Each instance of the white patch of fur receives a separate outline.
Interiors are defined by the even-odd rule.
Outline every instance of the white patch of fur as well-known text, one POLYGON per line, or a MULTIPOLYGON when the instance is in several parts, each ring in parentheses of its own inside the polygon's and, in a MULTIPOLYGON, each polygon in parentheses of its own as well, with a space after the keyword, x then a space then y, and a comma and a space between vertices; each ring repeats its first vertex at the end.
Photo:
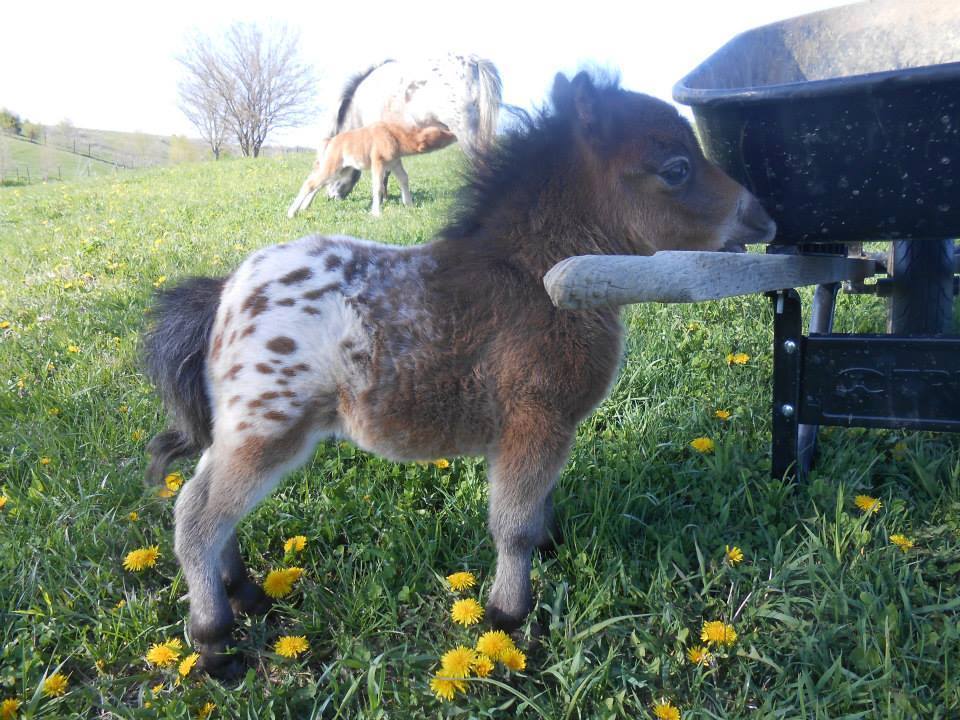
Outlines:
MULTIPOLYGON (((281 432, 295 422, 313 397, 335 397, 342 387, 355 396, 365 392, 369 383, 364 368, 351 357, 357 353, 370 355, 369 325, 349 300, 363 294, 375 301, 383 301, 391 286, 368 286, 364 276, 374 274, 379 260, 391 263, 390 279, 404 288, 404 302, 391 308, 398 327, 416 328, 417 337, 432 336, 429 318, 418 298, 422 295, 421 276, 432 267, 432 260, 403 248, 343 236, 321 237, 312 236, 281 247, 266 248, 248 257, 224 288, 212 336, 224 335, 220 358, 208 361, 208 381, 214 412, 215 431, 263 436, 281 432), (344 269, 359 248, 367 250, 372 260, 348 285, 344 278, 344 269), (254 317, 242 307, 257 287, 266 284, 267 308, 254 317), (267 347, 271 338, 288 337, 297 345, 291 354, 278 354, 267 347), (284 285, 279 279, 305 266, 313 273, 308 280, 284 285), (305 293, 336 283, 340 286, 311 301, 303 298, 305 293), (251 412, 250 403, 273 391, 281 395, 264 401, 251 412), (310 368, 287 377, 282 369, 304 364, 310 368), (288 416, 288 420, 267 419, 264 413, 277 410, 288 416), (335 255, 341 262, 331 270, 325 269, 328 256, 335 255), (267 375, 255 369, 260 362, 275 370, 267 375), (243 365, 234 378, 224 378, 235 365, 243 365), (294 298, 293 306, 277 305, 278 299, 294 298), (256 327, 252 334, 239 337, 250 324, 256 327), (230 327, 223 331, 228 310, 232 316, 230 327), (313 307, 317 314, 304 313, 303 306, 313 307), (228 337, 235 332, 237 336, 233 344, 228 344, 228 337), (285 390, 294 393, 294 397, 283 397, 285 390), (246 423, 246 430, 236 430, 240 423, 246 423)), ((362 447, 373 449, 360 427, 348 427, 344 417, 325 431, 349 437, 362 447)), ((394 358, 399 363, 413 362, 409 356, 394 358)), ((417 340, 411 333, 409 340, 411 347, 417 340)))

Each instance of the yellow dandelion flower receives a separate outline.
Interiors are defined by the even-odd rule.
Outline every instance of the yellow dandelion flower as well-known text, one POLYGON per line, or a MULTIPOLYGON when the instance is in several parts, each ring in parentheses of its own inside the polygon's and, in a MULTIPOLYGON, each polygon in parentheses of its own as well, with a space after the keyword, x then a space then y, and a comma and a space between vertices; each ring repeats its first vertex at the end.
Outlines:
POLYGON ((135 572, 139 572, 143 570, 154 566, 160 554, 158 546, 154 545, 149 547, 137 549, 128 553, 123 562, 123 567, 128 570, 135 572))
POLYGON ((52 417, 56 417, 60 415, 62 411, 59 407, 52 407, 47 410, 48 415, 52 417))
POLYGON ((181 645, 178 640, 173 640, 162 643, 152 644, 145 657, 146 663, 160 667, 167 667, 176 663, 179 658, 181 645))
POLYGON ((864 513, 877 513, 882 506, 882 502, 879 499, 866 495, 857 495, 854 500, 854 504, 864 513))
POLYGON ((272 570, 265 579, 263 585, 264 590, 271 598, 281 598, 291 593, 293 584, 301 577, 304 569, 297 567, 285 568, 287 569, 272 570))
POLYGON ((10 322, 5 320, 5 321, 0 322, 0 330, 4 330, 9 328, 11 327, 11 323, 10 322))
POLYGON ((122 414, 127 414, 129 411, 129 407, 125 404, 118 407, 118 411, 122 414))
POLYGON ((8 497, 5 495, 0 495, 0 510, 4 509, 8 501, 8 497))
POLYGON ((472 573, 465 571, 461 571, 447 576, 446 578, 453 591, 460 591, 474 587, 476 584, 476 578, 472 573))
POLYGON ((0 719, 7 720, 14 718, 21 704, 21 701, 15 698, 6 698, 0 705, 0 719))
POLYGON ((286 553, 295 552, 302 552, 306 546, 307 540, 305 536, 301 535, 297 535, 287 539, 284 544, 284 550, 286 553))
POLYGON ((463 681, 443 676, 441 671, 430 681, 430 689, 439 700, 450 701, 454 699, 457 691, 466 692, 466 685, 463 681))
POLYGON ((526 667, 526 657, 524 653, 515 647, 507 650, 501 654, 500 660, 510 671, 523 671, 526 667))
POLYGON ((907 451, 907 445, 904 441, 899 441, 894 444, 892 451, 892 455, 895 460, 902 460, 905 455, 907 451))
POLYGON ((131 437, 134 442, 139 442, 143 440, 146 434, 143 429, 136 429, 131 433, 131 437))
POLYGON ((275 644, 274 649, 275 653, 284 657, 295 658, 307 651, 309 647, 305 636, 282 636, 275 644))
POLYGON ((715 443, 710 438, 704 437, 699 437, 690 442, 691 447, 698 452, 703 453, 712 453, 715 447, 715 443))
POLYGON ((451 616, 453 621, 464 626, 468 626, 476 624, 482 619, 484 612, 482 607, 472 598, 459 600, 454 602, 451 609, 451 616))
POLYGON ((182 677, 188 676, 199 658, 199 654, 195 652, 188 655, 179 663, 178 670, 178 674, 182 677))
POLYGON ((441 672, 443 676, 453 678, 464 678, 470 676, 476 657, 475 651, 464 646, 458 646, 444 654, 441 658, 441 672))
POLYGON ((741 353, 731 353, 726 356, 726 361, 728 365, 744 365, 750 360, 750 356, 748 354, 740 352, 741 353))
POLYGON ((905 553, 914 547, 914 542, 902 534, 895 534, 890 536, 890 541, 898 547, 905 553))
POLYGON ((686 656, 692 664, 704 666, 710 663, 711 658, 711 654, 707 648, 703 646, 696 646, 687 650, 686 656))
POLYGON ((154 288, 158 288, 166 282, 167 278, 165 275, 160 275, 153 283, 154 288))
POLYGON ((182 473, 178 471, 168 474, 164 479, 165 486, 173 495, 177 492, 183 484, 184 480, 182 473))
POLYGON ((206 720, 212 713, 217 707, 215 703, 208 701, 203 707, 198 710, 197 715, 198 720, 206 720))
POLYGON ((446 469, 450 467, 450 461, 444 458, 439 458, 441 459, 436 459, 432 461, 433 465, 440 469, 446 469))
POLYGON ((654 704, 653 709, 654 717, 660 720, 680 720, 681 717, 680 710, 667 701, 662 700, 659 702, 654 704))
POLYGON ((52 461, 50 457, 45 456, 40 458, 39 463, 44 466, 50 465, 52 461))
POLYGON ((69 353, 71 353, 76 354, 80 352, 80 348, 78 346, 74 345, 69 345, 67 349, 69 353))
POLYGON ((732 625, 726 624, 721 621, 712 621, 703 623, 701 634, 701 640, 708 643, 731 645, 735 643, 737 639, 737 634, 732 625))
POLYGON ((151 688, 151 692, 154 696, 159 695, 163 691, 164 687, 164 683, 159 683, 151 688))
POLYGON ((724 421, 728 420, 731 417, 731 413, 727 410, 719 409, 714 412, 714 417, 724 421))
POLYGON ((134 522, 138 521, 139 517, 138 513, 135 511, 131 511, 127 516, 129 521, 134 522))
POLYGON ((476 653, 474 662, 471 667, 472 670, 475 675, 482 678, 488 677, 492 672, 494 668, 494 663, 489 657, 481 653, 476 653))
POLYGON ((61 696, 66 693, 68 685, 68 678, 59 672, 52 675, 45 680, 42 687, 43 694, 48 697, 54 697, 61 696))
POLYGON ((477 642, 476 647, 477 652, 487 656, 496 662, 501 659, 503 653, 514 648, 514 644, 511 638, 503 631, 499 630, 485 632, 481 635, 477 642))
POLYGON ((744 555, 742 551, 739 547, 735 546, 731 548, 730 546, 725 546, 725 556, 726 562, 732 566, 734 566, 743 561, 744 555))

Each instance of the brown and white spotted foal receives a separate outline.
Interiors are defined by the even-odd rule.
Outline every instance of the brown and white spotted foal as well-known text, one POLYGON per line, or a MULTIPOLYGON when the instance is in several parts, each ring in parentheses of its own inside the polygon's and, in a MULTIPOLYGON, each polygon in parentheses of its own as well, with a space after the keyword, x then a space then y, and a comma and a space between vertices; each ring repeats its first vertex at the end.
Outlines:
POLYGON ((687 123, 668 104, 580 74, 571 81, 558 74, 552 93, 553 108, 503 138, 495 149, 479 158, 452 220, 431 244, 413 247, 393 247, 345 237, 311 237, 254 252, 227 280, 193 279, 159 296, 145 346, 148 369, 170 413, 173 427, 152 440, 150 477, 160 479, 172 459, 202 451, 198 467, 175 503, 175 548, 189 587, 191 632, 209 672, 226 675, 237 669, 223 653, 230 640, 235 611, 256 612, 266 607, 266 597, 247 575, 234 534, 235 526, 289 471, 307 461, 319 440, 344 437, 367 451, 400 461, 475 454, 486 457, 490 484, 489 527, 499 554, 486 617, 500 627, 516 627, 531 609, 530 568, 532 548, 549 542, 552 524, 551 492, 568 455, 578 422, 602 400, 611 385, 620 356, 622 331, 617 308, 563 312, 552 306, 541 280, 557 261, 580 254, 650 254, 659 249, 719 250, 770 238, 775 227, 754 198, 704 158, 687 123))

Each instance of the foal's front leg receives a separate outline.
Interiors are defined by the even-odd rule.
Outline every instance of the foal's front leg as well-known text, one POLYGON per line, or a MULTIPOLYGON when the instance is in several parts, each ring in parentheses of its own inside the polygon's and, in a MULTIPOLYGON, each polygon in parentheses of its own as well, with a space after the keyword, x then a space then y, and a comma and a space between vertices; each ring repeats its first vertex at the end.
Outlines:
POLYGON ((496 574, 486 608, 487 619, 495 626, 507 630, 518 628, 532 608, 530 576, 532 550, 549 538, 547 511, 552 509, 551 493, 560 471, 568 456, 573 431, 552 426, 544 417, 521 427, 515 424, 506 432, 495 456, 489 459, 490 502, 489 511, 489 527, 497 548, 496 574))

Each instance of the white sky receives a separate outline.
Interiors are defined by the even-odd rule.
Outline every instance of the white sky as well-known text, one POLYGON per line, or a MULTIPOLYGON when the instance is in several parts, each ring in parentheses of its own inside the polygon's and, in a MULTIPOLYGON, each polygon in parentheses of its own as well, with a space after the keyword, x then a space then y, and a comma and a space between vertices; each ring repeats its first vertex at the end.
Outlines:
MULTIPOLYGON (((319 76, 318 110, 332 105, 346 77, 388 57, 428 56, 446 51, 473 52, 491 59, 501 72, 505 102, 526 107, 542 103, 557 71, 573 72, 586 62, 620 71, 624 87, 670 100, 672 85, 735 34, 759 25, 840 4, 846 0, 660 0, 654 3, 632 0, 581 0, 575 3, 522 0, 444 0, 325 0, 293 2, 289 0, 169 1, 160 3, 88 1, 33 3, 20 1, 4 3, 0 36, 0 104, 33 121, 53 125, 68 117, 76 127, 197 136, 176 106, 176 84, 181 71, 175 59, 194 30, 215 36, 232 22, 283 23, 300 30, 303 59, 314 64, 319 76)), ((267 142, 314 144, 316 128, 273 134, 267 142)))

